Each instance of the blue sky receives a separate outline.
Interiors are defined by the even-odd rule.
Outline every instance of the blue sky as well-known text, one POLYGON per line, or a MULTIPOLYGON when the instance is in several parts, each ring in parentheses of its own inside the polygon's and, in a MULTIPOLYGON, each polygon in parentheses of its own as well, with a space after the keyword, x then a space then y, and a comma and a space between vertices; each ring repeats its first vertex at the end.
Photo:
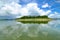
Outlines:
POLYGON ((60 0, 0 0, 0 17, 1 19, 3 15, 3 18, 18 18, 22 16, 26 16, 30 15, 34 16, 39 15, 41 16, 46 15, 51 18, 59 18, 60 16, 60 0))
POLYGON ((57 2, 60 0, 30 0, 29 2, 28 0, 24 1, 24 0, 23 1, 21 0, 19 3, 19 4, 24 5, 28 4, 29 3, 33 2, 37 3, 39 8, 41 8, 45 10, 50 9, 54 9, 52 11, 60 12, 59 10, 60 8, 60 2, 57 2), (42 5, 46 4, 44 3, 46 3, 50 4, 48 5, 52 7, 42 8, 42 5), (26 1, 28 1, 27 3, 26 1))

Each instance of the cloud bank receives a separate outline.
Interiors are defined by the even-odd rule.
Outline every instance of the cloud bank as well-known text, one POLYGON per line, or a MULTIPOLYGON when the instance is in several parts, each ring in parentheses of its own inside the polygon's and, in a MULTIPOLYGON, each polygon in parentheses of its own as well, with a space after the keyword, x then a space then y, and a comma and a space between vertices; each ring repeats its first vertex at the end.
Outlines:
POLYGON ((60 18, 60 14, 56 12, 53 14, 51 14, 47 17, 54 18, 60 18))
MULTIPOLYGON (((19 4, 19 0, 0 0, 0 16, 4 16, 5 18, 5 15, 8 19, 9 17, 14 18, 18 18, 22 16, 26 16, 31 15, 29 16, 34 16, 41 15, 39 16, 48 15, 51 13, 51 10, 48 10, 46 11, 38 7, 38 4, 33 2, 31 3, 29 3, 23 6, 24 5, 19 4)), ((42 8, 50 7, 49 6, 47 2, 46 4, 42 5, 42 8)), ((50 14, 49 18, 51 16, 50 14)), ((25 1, 26 1, 27 0, 25 0, 25 1)))

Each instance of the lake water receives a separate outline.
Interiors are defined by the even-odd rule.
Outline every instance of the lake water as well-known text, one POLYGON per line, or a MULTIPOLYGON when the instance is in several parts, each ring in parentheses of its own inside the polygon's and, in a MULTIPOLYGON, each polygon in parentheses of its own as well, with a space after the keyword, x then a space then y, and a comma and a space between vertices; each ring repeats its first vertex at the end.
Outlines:
POLYGON ((60 20, 56 20, 48 21, 50 22, 43 24, 45 23, 38 24, 40 23, 24 23, 18 22, 14 20, 3 20, 1 21, 0 22, 0 40, 60 40, 60 20))

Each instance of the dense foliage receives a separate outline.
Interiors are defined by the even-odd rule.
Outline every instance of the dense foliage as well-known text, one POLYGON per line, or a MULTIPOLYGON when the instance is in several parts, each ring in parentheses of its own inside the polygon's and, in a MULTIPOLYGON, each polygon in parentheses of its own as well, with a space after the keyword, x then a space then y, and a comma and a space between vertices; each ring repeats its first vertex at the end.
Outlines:
POLYGON ((26 19, 35 18, 48 18, 48 16, 24 16, 19 19, 23 19, 28 18, 26 19))

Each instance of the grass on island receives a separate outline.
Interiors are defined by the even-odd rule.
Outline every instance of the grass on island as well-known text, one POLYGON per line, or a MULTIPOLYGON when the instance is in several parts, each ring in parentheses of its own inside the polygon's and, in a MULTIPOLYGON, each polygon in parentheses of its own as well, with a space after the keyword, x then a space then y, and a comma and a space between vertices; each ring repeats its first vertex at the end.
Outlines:
POLYGON ((37 19, 16 19, 19 21, 50 21, 52 19, 43 18, 45 19, 41 18, 39 19, 35 18, 37 19))
POLYGON ((46 24, 49 23, 47 22, 51 20, 49 19, 20 19, 16 21, 19 21, 17 22, 28 23, 34 23, 43 24, 41 23, 46 24))

